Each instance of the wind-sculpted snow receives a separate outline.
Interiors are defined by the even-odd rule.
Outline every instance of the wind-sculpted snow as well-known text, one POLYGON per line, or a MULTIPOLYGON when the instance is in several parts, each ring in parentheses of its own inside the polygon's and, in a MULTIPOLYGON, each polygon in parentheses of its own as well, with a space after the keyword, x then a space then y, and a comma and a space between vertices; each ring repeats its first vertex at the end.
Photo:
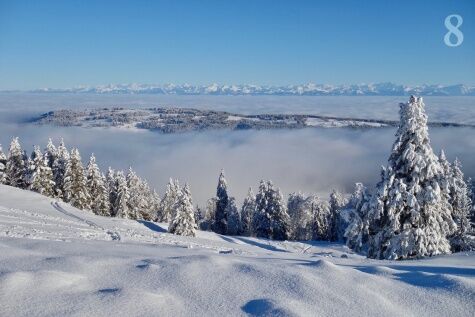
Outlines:
POLYGON ((306 242, 272 241, 264 239, 224 236, 209 232, 198 231, 196 237, 183 237, 166 233, 166 224, 96 216, 32 192, 0 185, 0 316, 431 316, 471 316, 475 308, 475 256, 473 252, 409 261, 389 261, 371 260, 353 253, 341 244, 315 241, 306 242), (116 240, 108 232, 120 237, 116 240))
POLYGON ((186 84, 180 85, 172 84, 160 85, 138 84, 114 84, 95 86, 83 86, 71 88, 60 89, 50 88, 39 89, 32 91, 38 93, 85 93, 108 94, 154 94, 177 95, 262 95, 305 96, 405 96, 409 95, 440 96, 471 96, 475 95, 475 87, 461 84, 451 85, 426 85, 410 86, 391 83, 360 84, 348 85, 334 85, 309 83, 304 85, 271 86, 251 85, 247 84, 241 85, 221 85, 217 84, 205 85, 192 85, 186 84))
MULTIPOLYGON (((169 133, 225 129, 232 130, 241 130, 254 129, 258 130, 269 129, 298 129, 311 127, 332 128, 348 127, 353 128, 377 128, 397 126, 398 122, 389 120, 343 118, 328 116, 297 114, 265 114, 247 115, 237 114, 220 111, 205 110, 186 108, 164 108, 130 109, 117 107, 117 108, 88 109, 84 110, 59 110, 46 113, 31 121, 44 125, 92 127, 112 127, 132 129, 144 129, 169 133)), ((464 127, 473 125, 447 122, 432 122, 431 126, 464 127)))

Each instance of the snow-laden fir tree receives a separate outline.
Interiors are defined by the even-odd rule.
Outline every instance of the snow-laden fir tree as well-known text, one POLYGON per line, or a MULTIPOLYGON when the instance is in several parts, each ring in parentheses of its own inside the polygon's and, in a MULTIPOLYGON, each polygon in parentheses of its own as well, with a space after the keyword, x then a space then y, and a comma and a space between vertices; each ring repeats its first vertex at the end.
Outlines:
POLYGON ((174 206, 178 198, 178 195, 181 190, 179 184, 178 180, 175 181, 170 178, 166 188, 166 190, 160 204, 156 218, 156 221, 161 222, 171 222, 174 218, 174 206))
POLYGON ((78 149, 73 148, 71 152, 70 158, 68 162, 64 176, 64 188, 63 197, 64 201, 71 203, 75 207, 81 209, 88 209, 90 206, 90 197, 87 185, 86 173, 82 163, 80 154, 78 149))
POLYGON ((142 202, 140 205, 139 212, 137 216, 138 219, 150 221, 153 220, 157 212, 158 208, 154 207, 159 205, 160 199, 158 195, 155 190, 151 190, 146 180, 142 179, 138 179, 140 180, 138 187, 142 197, 142 202))
POLYGON ((225 179, 224 170, 222 170, 219 176, 217 189, 216 196, 217 200, 216 203, 215 218, 212 227, 213 231, 219 234, 226 234, 227 230, 227 208, 229 201, 227 190, 227 183, 225 179))
POLYGON ((359 252, 365 251, 368 241, 370 224, 368 216, 370 205, 371 194, 367 188, 361 183, 356 183, 355 190, 350 198, 347 209, 349 209, 350 219, 349 224, 345 231, 344 236, 346 239, 347 246, 356 251, 359 252))
POLYGON ((134 215, 131 212, 129 208, 128 201, 130 197, 126 177, 123 171, 118 171, 115 175, 116 197, 113 206, 114 211, 113 213, 116 217, 129 219, 133 219, 134 215))
MULTIPOLYGON (((135 172, 132 168, 129 168, 129 171, 126 177, 129 191, 129 199, 128 203, 131 216, 135 219, 149 220, 153 218, 152 214, 151 214, 155 198, 146 181, 141 179, 135 172)), ((156 208, 155 211, 154 216, 156 213, 156 208)))
POLYGON ((35 146, 30 162, 32 162, 29 167, 31 174, 29 189, 37 192, 45 196, 54 197, 54 184, 52 171, 48 163, 48 159, 46 153, 43 155, 40 150, 39 146, 35 146))
POLYGON ((88 163, 87 168, 86 174, 87 180, 87 187, 89 192, 90 198, 90 210, 98 215, 105 216, 110 216, 109 195, 103 176, 96 162, 95 154, 92 154, 88 163))
POLYGON ((44 153, 47 163, 48 167, 50 167, 50 169, 53 169, 53 165, 57 157, 57 150, 54 144, 53 143, 51 138, 49 138, 47 145, 45 149, 44 153))
POLYGON ((25 171, 27 167, 27 158, 24 152, 21 147, 18 137, 12 139, 7 159, 6 170, 6 184, 15 187, 22 188, 26 188, 25 179, 25 171))
POLYGON ((240 235, 242 230, 241 225, 241 218, 240 213, 236 205, 234 197, 229 197, 228 202, 226 209, 227 221, 227 235, 240 235))
POLYGON ((152 191, 151 198, 152 200, 149 207, 149 219, 145 219, 145 220, 154 221, 156 220, 156 217, 158 213, 160 206, 161 199, 159 194, 155 189, 152 191))
POLYGON ((174 217, 169 226, 168 232, 179 235, 186 236, 195 236, 196 231, 197 227, 195 220, 194 215, 193 205, 189 186, 185 184, 184 188, 178 192, 177 200, 174 206, 174 217))
POLYGON ((300 193, 291 193, 288 198, 287 204, 287 208, 290 219, 290 224, 292 235, 292 239, 297 240, 311 240, 313 236, 313 208, 312 204, 309 204, 309 200, 307 200, 307 196, 299 192, 300 193))
POLYGON ((343 208, 346 206, 347 202, 344 196, 337 190, 333 190, 330 196, 329 204, 330 206, 331 231, 330 240, 333 241, 339 241, 343 239, 345 228, 346 230, 346 222, 344 216, 342 212, 343 208))
POLYGON ((475 238, 472 231, 470 220, 470 215, 472 207, 472 202, 470 197, 469 188, 464 178, 464 175, 461 169, 461 163, 457 158, 453 164, 451 171, 450 196, 450 203, 452 207, 452 217, 457 226, 455 233, 450 238, 451 245, 454 252, 463 251, 469 251, 475 249, 475 238))
POLYGON ((145 193, 142 192, 140 187, 141 181, 135 171, 130 167, 128 172, 126 176, 128 190, 129 192, 129 198, 127 204, 128 204, 129 214, 131 219, 139 219, 141 213, 146 207, 147 201, 146 203, 145 193))
POLYGON ((116 215, 117 208, 115 208, 116 201, 117 197, 117 189, 116 172, 110 167, 109 166, 108 171, 106 177, 106 186, 108 191, 109 205, 109 212, 110 216, 115 217, 116 215))
POLYGON ((266 181, 268 182, 261 181, 259 187, 259 191, 256 197, 256 209, 253 224, 255 230, 256 236, 266 238, 277 240, 288 240, 291 234, 290 221, 286 208, 283 197, 278 188, 275 188, 271 181, 266 181))
POLYGON ((375 230, 370 230, 368 256, 373 258, 386 259, 400 259, 427 256, 446 253, 450 253, 450 245, 447 237, 454 232, 455 226, 451 216, 451 207, 448 201, 444 197, 440 184, 443 176, 443 170, 430 145, 427 123, 427 119, 422 99, 411 96, 409 102, 400 106, 400 122, 396 135, 396 139, 388 163, 388 168, 383 170, 382 180, 378 185, 375 196, 369 212, 369 217, 376 222, 370 225, 375 230))
POLYGON ((244 200, 241 209, 241 225, 242 235, 247 236, 253 236, 253 219, 256 206, 255 196, 251 188, 249 188, 247 195, 244 200))
POLYGON ((211 230, 212 230, 213 225, 215 217, 217 202, 217 197, 213 197, 207 200, 204 218, 199 224, 200 229, 204 231, 211 230))
POLYGON ((56 157, 52 165, 53 175, 53 179, 55 183, 55 193, 56 197, 64 199, 64 181, 65 177, 66 169, 69 163, 70 158, 70 154, 65 145, 62 138, 60 144, 56 150, 56 157))
POLYGON ((306 204, 310 206, 313 214, 312 239, 317 240, 330 240, 332 233, 332 223, 331 218, 330 207, 329 203, 325 200, 320 200, 317 196, 313 195, 307 198, 306 204))
POLYGON ((6 184, 7 179, 6 170, 7 158, 3 151, 1 144, 0 145, 0 184, 6 184))

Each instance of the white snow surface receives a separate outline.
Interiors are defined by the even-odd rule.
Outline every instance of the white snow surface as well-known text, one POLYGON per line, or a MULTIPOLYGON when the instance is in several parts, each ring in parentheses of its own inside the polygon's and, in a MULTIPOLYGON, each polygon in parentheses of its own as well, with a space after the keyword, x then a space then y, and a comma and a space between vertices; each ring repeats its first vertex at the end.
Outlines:
POLYGON ((475 253, 462 253, 411 261, 385 261, 371 260, 353 253, 341 244, 321 242, 280 242, 254 238, 221 236, 210 232, 199 231, 196 238, 175 236, 166 232, 166 224, 100 217, 38 194, 6 186, 0 184, 0 316, 262 316, 472 316, 475 309, 475 253))

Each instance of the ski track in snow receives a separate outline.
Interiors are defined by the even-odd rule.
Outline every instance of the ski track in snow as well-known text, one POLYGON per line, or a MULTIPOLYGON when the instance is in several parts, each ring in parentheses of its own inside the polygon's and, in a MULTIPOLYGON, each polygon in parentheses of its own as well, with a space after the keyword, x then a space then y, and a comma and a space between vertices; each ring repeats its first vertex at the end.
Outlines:
POLYGON ((208 232, 198 232, 195 238, 177 236, 166 233, 166 224, 100 217, 34 193, 0 185, 0 316, 252 316, 472 316, 475 309, 475 253, 463 253, 412 261, 379 261, 367 259, 338 243, 278 241, 234 236, 223 236, 208 232))

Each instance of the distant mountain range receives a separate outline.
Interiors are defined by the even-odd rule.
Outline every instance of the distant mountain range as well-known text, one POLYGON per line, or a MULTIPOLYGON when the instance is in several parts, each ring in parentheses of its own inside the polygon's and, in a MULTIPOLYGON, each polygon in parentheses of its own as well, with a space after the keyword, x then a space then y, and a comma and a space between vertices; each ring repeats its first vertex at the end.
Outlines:
POLYGON ((345 85, 330 85, 309 83, 302 85, 274 86, 246 85, 220 85, 216 84, 206 85, 192 85, 184 84, 180 85, 170 84, 161 85, 139 84, 113 84, 97 86, 84 86, 72 88, 60 89, 48 88, 33 90, 30 92, 41 93, 85 93, 108 94, 156 94, 179 95, 272 95, 295 96, 388 96, 420 95, 427 96, 475 96, 475 86, 470 86, 461 84, 455 85, 429 85, 409 86, 390 83, 365 84, 345 85))

